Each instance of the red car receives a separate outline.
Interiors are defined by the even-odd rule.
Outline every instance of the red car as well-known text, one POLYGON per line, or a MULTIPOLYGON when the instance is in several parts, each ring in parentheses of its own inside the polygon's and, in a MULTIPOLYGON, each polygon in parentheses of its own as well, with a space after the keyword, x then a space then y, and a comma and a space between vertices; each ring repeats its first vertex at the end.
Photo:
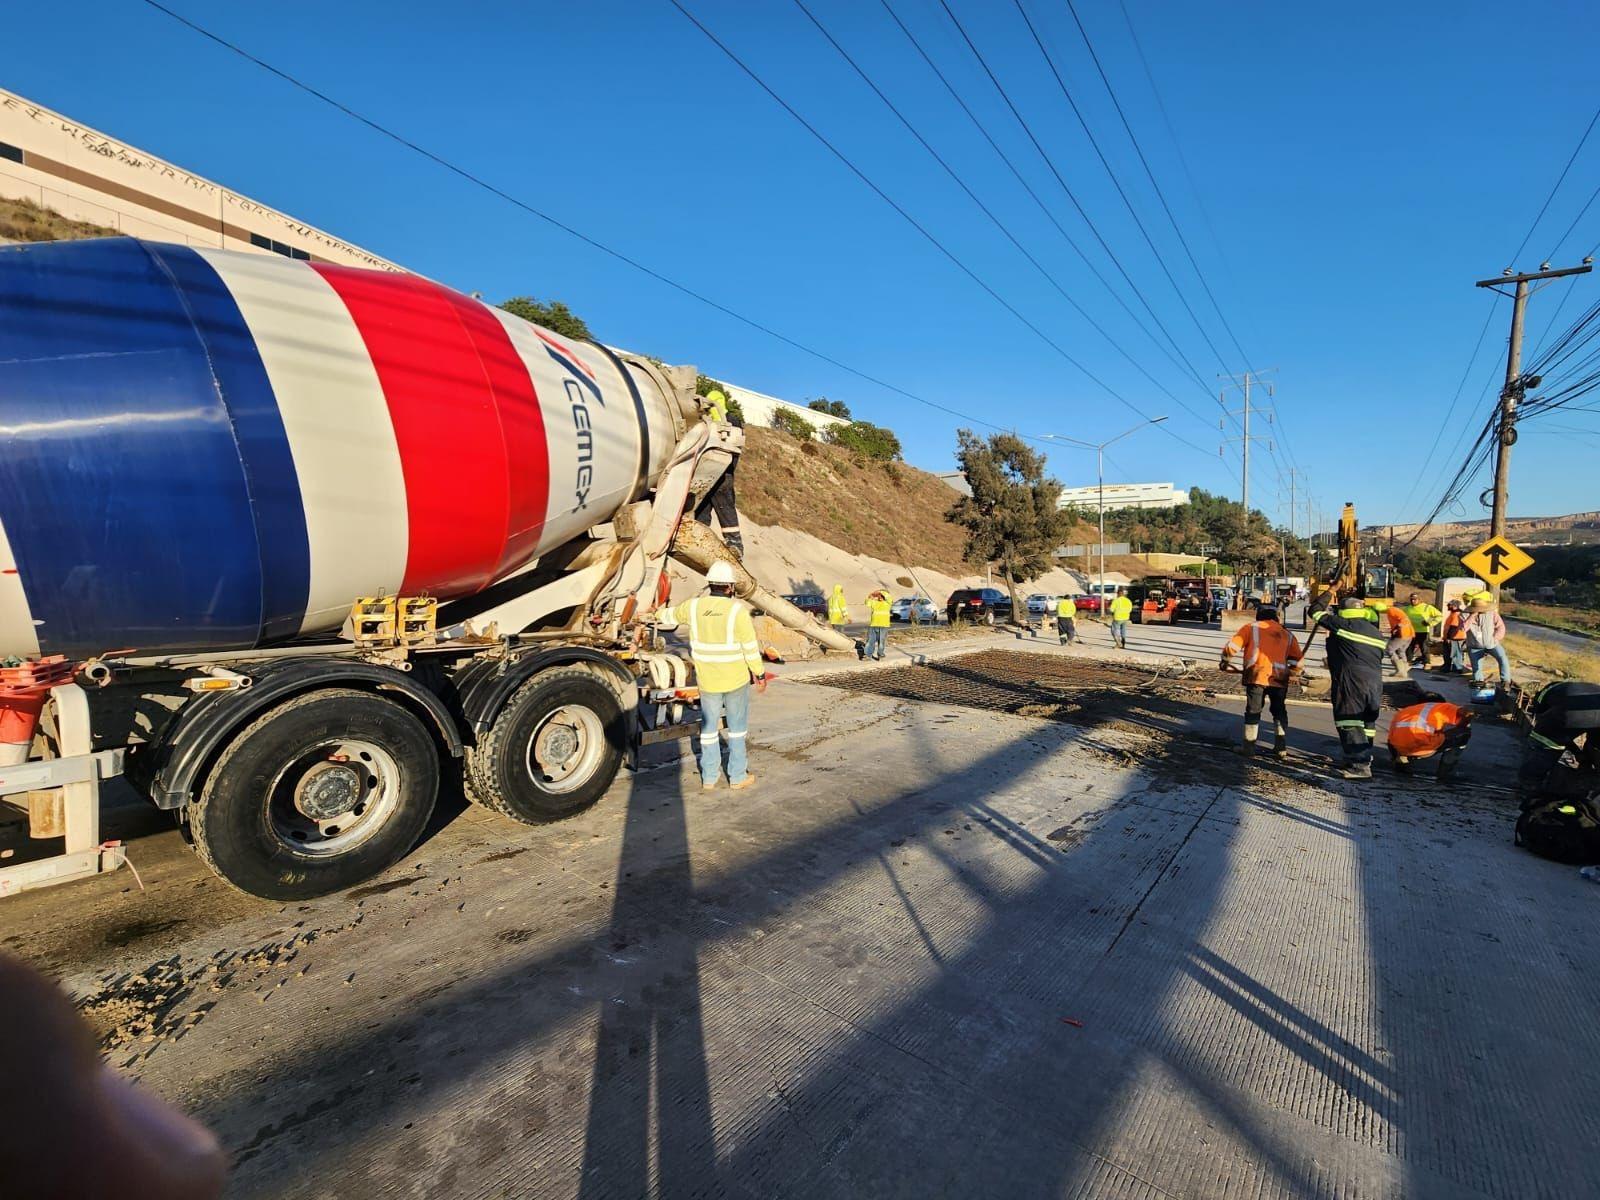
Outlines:
POLYGON ((1072 597, 1075 603, 1076 611, 1080 614, 1091 614, 1098 615, 1102 609, 1102 598, 1094 595, 1077 595, 1072 597))

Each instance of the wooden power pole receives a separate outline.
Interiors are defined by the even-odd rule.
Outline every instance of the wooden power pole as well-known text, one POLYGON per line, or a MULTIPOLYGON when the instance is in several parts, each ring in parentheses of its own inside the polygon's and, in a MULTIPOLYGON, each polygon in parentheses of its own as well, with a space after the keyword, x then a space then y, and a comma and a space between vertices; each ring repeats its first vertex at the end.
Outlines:
POLYGON ((1545 263, 1538 272, 1515 274, 1508 268, 1500 278, 1478 281, 1475 286, 1492 289, 1514 299, 1505 382, 1500 398, 1497 454, 1494 478, 1491 532, 1492 536, 1503 536, 1505 532, 1510 455, 1515 439, 1515 417, 1517 406, 1529 386, 1537 386, 1537 376, 1525 381, 1522 376, 1521 360, 1525 313, 1528 298, 1537 287, 1530 289, 1529 284, 1590 272, 1593 264, 1588 259, 1580 266, 1552 270, 1545 263), (1502 290, 1507 284, 1515 288, 1511 294, 1502 290))

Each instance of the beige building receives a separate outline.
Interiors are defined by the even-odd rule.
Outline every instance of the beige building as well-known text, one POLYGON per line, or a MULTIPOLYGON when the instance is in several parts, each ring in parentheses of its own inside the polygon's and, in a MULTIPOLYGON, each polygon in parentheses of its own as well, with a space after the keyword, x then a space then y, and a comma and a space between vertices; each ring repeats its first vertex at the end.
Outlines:
POLYGON ((29 200, 70 218, 112 228, 130 236, 190 245, 271 252, 309 260, 400 271, 401 267, 211 181, 0 88, 0 197, 29 200))
MULTIPOLYGON (((0 88, 0 198, 29 200, 68 218, 111 228, 129 236, 182 244, 277 253, 296 258, 396 271, 406 269, 229 189, 0 88)), ((849 422, 752 389, 727 384, 750 424, 770 427, 777 411, 787 411, 808 421, 819 431, 849 422)))

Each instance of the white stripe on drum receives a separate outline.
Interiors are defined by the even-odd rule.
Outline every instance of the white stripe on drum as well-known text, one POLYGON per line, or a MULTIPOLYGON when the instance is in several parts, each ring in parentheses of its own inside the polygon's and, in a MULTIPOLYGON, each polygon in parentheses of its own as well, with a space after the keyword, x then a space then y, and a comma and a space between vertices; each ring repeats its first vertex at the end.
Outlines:
POLYGON ((632 396, 607 357, 588 346, 551 334, 558 344, 592 372, 595 379, 579 379, 554 359, 529 322, 491 307, 530 373, 544 422, 550 474, 546 524, 539 544, 541 553, 608 519, 630 497, 636 476, 640 434, 632 396), (586 384, 597 382, 605 403, 598 403, 586 384))
POLYGON ((0 656, 15 656, 23 657, 39 653, 38 634, 3 524, 0 522, 0 656))
POLYGON ((327 282, 306 263, 273 256, 198 249, 228 287, 253 336, 277 401, 298 476, 310 548, 310 584, 302 633, 337 628, 357 597, 397 592, 405 574, 409 534, 404 476, 388 407, 366 347, 345 305, 327 282))

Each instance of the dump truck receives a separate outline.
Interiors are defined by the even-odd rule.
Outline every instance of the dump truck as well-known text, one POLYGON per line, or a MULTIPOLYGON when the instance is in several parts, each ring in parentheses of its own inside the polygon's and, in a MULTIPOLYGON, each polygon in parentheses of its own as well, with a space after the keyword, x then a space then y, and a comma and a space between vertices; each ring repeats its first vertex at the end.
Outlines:
POLYGON ((759 585, 713 532, 690 517, 740 449, 741 431, 704 413, 692 370, 558 335, 417 276, 257 254, 113 238, 0 248, 0 795, 28 808, 35 835, 65 837, 64 853, 0 868, 0 894, 113 868, 125 852, 98 837, 99 788, 118 775, 179 822, 204 862, 235 887, 274 901, 314 897, 354 885, 398 862, 425 829, 443 778, 459 773, 470 800, 524 823, 556 820, 594 804, 644 746, 696 728, 693 668, 650 621, 668 594, 668 558, 702 573, 718 558, 734 563, 741 597, 834 651, 856 647, 759 585))

